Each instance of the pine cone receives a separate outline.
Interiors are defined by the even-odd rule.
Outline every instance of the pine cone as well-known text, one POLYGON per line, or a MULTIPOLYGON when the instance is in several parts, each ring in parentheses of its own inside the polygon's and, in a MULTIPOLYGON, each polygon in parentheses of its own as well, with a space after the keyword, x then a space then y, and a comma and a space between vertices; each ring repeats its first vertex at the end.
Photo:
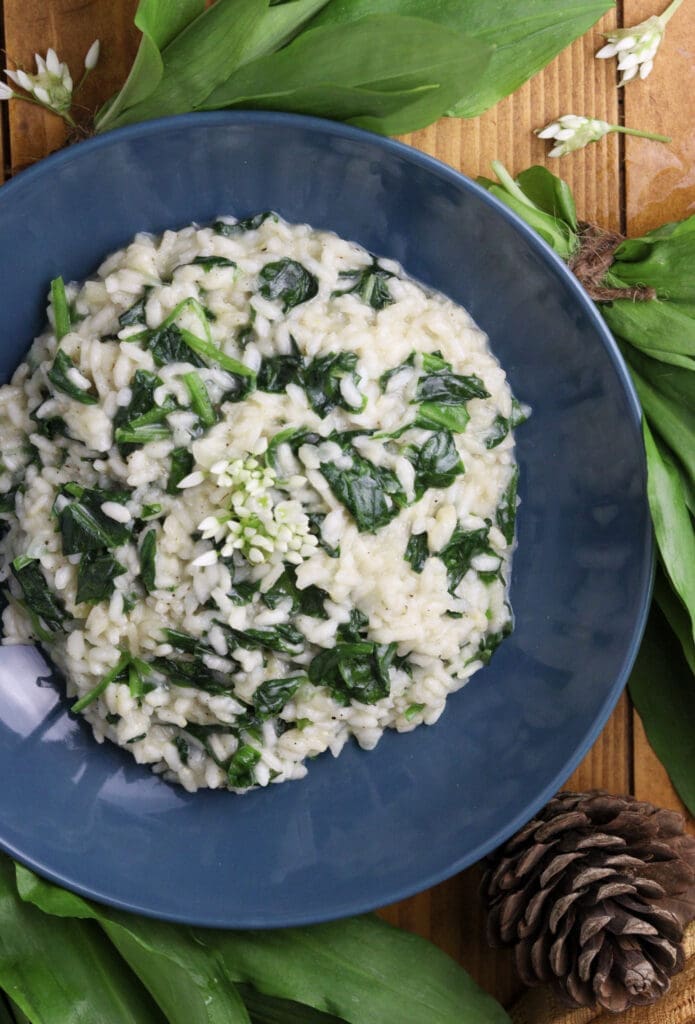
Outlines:
POLYGON ((684 834, 683 816, 627 797, 596 791, 585 793, 559 793, 543 811, 490 857, 482 886, 488 902, 487 940, 494 946, 513 946, 517 968, 523 982, 530 986, 548 982, 571 1005, 592 1006, 597 1003, 608 1011, 621 1012, 630 1006, 651 1004, 668 990, 671 977, 683 968, 683 929, 695 915, 695 837, 684 834))

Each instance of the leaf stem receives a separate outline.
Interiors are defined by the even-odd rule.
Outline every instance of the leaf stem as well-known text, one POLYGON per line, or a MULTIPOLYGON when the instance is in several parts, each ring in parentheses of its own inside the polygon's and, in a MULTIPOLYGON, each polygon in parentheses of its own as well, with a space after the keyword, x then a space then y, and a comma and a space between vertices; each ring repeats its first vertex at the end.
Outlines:
POLYGON ((656 133, 647 132, 633 128, 617 125, 615 125, 610 128, 611 131, 648 139, 665 143, 669 143, 672 141, 671 137, 666 136, 656 133))
POLYGON ((500 161, 493 160, 491 163, 492 168, 501 183, 510 194, 526 205, 534 209, 538 209, 528 197, 506 169, 500 161))
POLYGON ((659 17, 663 24, 666 24, 682 4, 683 0, 672 0, 672 1, 663 13, 659 17))
POLYGON ((71 712, 77 714, 99 697, 107 688, 120 674, 130 662, 130 654, 125 651, 121 656, 116 664, 103 678, 95 687, 86 694, 71 707, 71 712))

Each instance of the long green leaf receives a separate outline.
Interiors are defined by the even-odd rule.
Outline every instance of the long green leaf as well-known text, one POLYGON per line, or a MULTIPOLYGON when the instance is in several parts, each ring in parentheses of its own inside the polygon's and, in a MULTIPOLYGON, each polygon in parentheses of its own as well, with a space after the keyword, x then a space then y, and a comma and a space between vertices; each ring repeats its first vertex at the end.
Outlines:
POLYGON ((211 953, 215 953, 226 974, 238 981, 249 983, 267 995, 305 1004, 354 1024, 464 1024, 510 1024, 503 1007, 479 989, 461 967, 430 943, 370 916, 310 927, 261 932, 218 932, 194 930, 195 937, 211 953))
POLYGON ((0 1024, 16 1024, 15 1018, 10 1012, 9 1006, 8 1006, 3 997, 0 991, 0 1024))
POLYGON ((690 626, 690 622, 687 611, 678 597, 670 586, 662 569, 659 569, 656 576, 654 588, 654 598, 680 643, 685 658, 694 676, 695 676, 695 642, 690 626))
POLYGON ((633 347, 654 359, 690 370, 695 370, 695 317, 680 306, 664 301, 635 302, 631 300, 621 299, 599 305, 599 310, 612 332, 633 347))
POLYGON ((142 986, 97 927, 91 923, 47 917, 34 907, 23 902, 17 894, 13 864, 9 859, 0 855, 0 986, 29 1018, 32 1024, 160 1024, 167 1024, 142 986))
POLYGON ((251 1018, 252 1024, 344 1024, 344 1019, 315 1010, 305 1005, 290 1001, 277 999, 264 995, 248 985, 240 985, 239 990, 251 1018))
POLYGON ((657 541, 666 571, 673 586, 685 605, 691 620, 691 631, 695 637, 695 532, 692 519, 687 508, 684 488, 677 470, 660 449, 647 424, 643 420, 643 429, 648 467, 648 498, 657 541))
POLYGON ((695 217, 691 216, 683 221, 666 225, 639 238, 626 240, 616 250, 610 272, 606 278, 607 282, 616 286, 646 285, 655 288, 659 298, 676 302, 695 303, 695 275, 693 271, 693 252, 695 248, 695 217))
POLYGON ((140 0, 134 19, 136 27, 142 32, 142 39, 128 78, 119 93, 108 102, 98 113, 95 119, 95 126, 98 132, 117 126, 122 111, 144 100, 157 88, 163 73, 163 63, 161 52, 188 24, 199 16, 205 8, 205 0, 140 0))
POLYGON ((221 973, 214 957, 206 954, 200 945, 194 942, 187 929, 164 922, 122 913, 92 904, 74 894, 45 882, 26 869, 16 865, 17 888, 22 899, 48 914, 63 918, 81 918, 96 921, 162 1009, 170 1024, 249 1024, 249 1017, 233 983, 221 973))
POLYGON ((291 3, 269 7, 268 0, 219 0, 169 43, 162 56, 162 72, 155 89, 140 101, 122 108, 120 117, 109 122, 108 128, 151 118, 185 112, 199 108, 215 87, 224 81, 241 65, 280 46, 293 36, 309 18, 324 6, 327 0, 297 0, 291 3))
MULTIPOLYGON (((235 989, 236 983, 243 983, 272 998, 299 1003, 345 1020, 349 1024, 476 1024, 509 1024, 509 1019, 498 1003, 480 990, 462 968, 429 942, 387 925, 372 916, 312 927, 269 931, 218 931, 189 929, 93 905, 71 893, 58 889, 18 866, 17 883, 20 896, 52 915, 90 917, 97 919, 120 951, 137 971, 140 957, 159 957, 187 975, 191 984, 206 993, 212 977, 215 985, 208 991, 211 998, 235 989)), ((240 1018, 226 1016, 230 1024, 240 1018)))
POLYGON ((683 802, 695 815, 695 689, 689 668, 661 611, 653 605, 637 659, 629 681, 629 692, 641 718, 650 744, 665 767, 683 802))
POLYGON ((386 15, 368 15, 352 23, 310 28, 279 52, 248 63, 210 94, 203 105, 207 109, 234 106, 295 110, 327 116, 337 116, 359 126, 386 133, 396 134, 423 126, 443 113, 451 97, 478 79, 488 62, 491 48, 426 19, 386 15), (392 113, 383 114, 384 99, 392 105, 392 113))
POLYGON ((476 80, 465 84, 464 90, 451 105, 449 113, 456 116, 475 117, 515 90, 574 40, 590 28, 613 4, 607 0, 486 0, 430 0, 425 4, 420 0, 334 0, 312 21, 311 26, 346 25, 368 14, 384 13, 427 18, 450 29, 493 45, 494 52, 488 65, 476 80))

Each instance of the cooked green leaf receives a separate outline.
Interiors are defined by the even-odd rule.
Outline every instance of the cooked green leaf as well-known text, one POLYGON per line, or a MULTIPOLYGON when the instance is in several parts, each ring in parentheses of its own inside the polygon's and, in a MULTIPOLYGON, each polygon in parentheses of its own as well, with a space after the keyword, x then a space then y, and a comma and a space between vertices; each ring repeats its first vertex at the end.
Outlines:
POLYGON ((511 544, 514 538, 517 507, 517 491, 519 474, 518 466, 515 466, 511 477, 496 512, 496 523, 507 543, 511 544))
POLYGON ((283 304, 283 312, 312 299, 318 292, 318 280, 300 263, 285 256, 280 260, 266 264, 260 271, 260 278, 263 283, 260 288, 260 294, 269 299, 281 299, 283 304))
POLYGON ((76 365, 70 356, 66 354, 63 350, 59 349, 56 354, 53 364, 47 374, 48 378, 57 390, 61 391, 82 404, 89 405, 96 404, 99 399, 89 390, 85 390, 73 382, 68 376, 69 370, 77 370, 76 365))
POLYGON ((117 318, 121 328, 138 324, 145 324, 146 320, 145 309, 146 305, 151 289, 150 287, 146 286, 140 299, 136 302, 117 318))
POLYGON ((409 562, 413 570, 418 573, 422 572, 426 561, 430 554, 429 550, 427 534, 422 532, 421 534, 414 534, 410 537, 405 550, 404 559, 409 562))
POLYGON ((483 664, 487 665, 490 661, 494 653, 506 637, 508 637, 513 632, 513 625, 509 621, 500 631, 488 633, 480 640, 476 660, 480 660, 483 664))
POLYGON ((51 281, 51 302, 53 313, 55 332, 57 340, 59 343, 65 335, 69 333, 71 328, 71 318, 64 285, 62 277, 58 277, 51 281))
POLYGON ((27 556, 19 556, 11 562, 13 575, 20 585, 23 593, 23 601, 27 608, 41 619, 52 629, 60 628, 63 621, 68 617, 62 601, 50 591, 48 584, 38 561, 27 556))
POLYGON ((234 268, 238 265, 234 261, 226 257, 220 256, 201 256, 195 256, 189 265, 200 265, 206 273, 215 268, 234 268))
POLYGON ((471 417, 464 404, 458 405, 450 405, 432 402, 424 402, 420 404, 413 426, 435 430, 445 429, 457 433, 462 433, 466 428, 471 417))
POLYGON ((86 694, 72 705, 71 710, 74 714, 80 713, 86 707, 92 703, 102 695, 111 683, 127 679, 128 669, 131 659, 130 654, 126 653, 122 653, 118 661, 106 675, 86 694))
POLYGON ((101 504, 114 499, 107 493, 77 487, 76 499, 65 505, 59 515, 59 521, 62 538, 63 555, 71 555, 117 547, 127 542, 130 538, 130 527, 112 519, 101 510, 101 504))
POLYGON ((253 700, 256 715, 262 721, 277 715, 294 695, 300 684, 307 677, 299 675, 294 677, 266 680, 254 691, 253 700))
POLYGON ((309 678, 314 684, 326 686, 340 703, 347 704, 352 700, 371 704, 389 695, 390 689, 389 671, 396 652, 396 643, 385 645, 366 641, 347 643, 337 643, 334 648, 323 651, 313 659, 309 667, 309 678))
POLYGON ((193 471, 194 460, 192 453, 185 447, 176 448, 171 454, 170 461, 170 469, 166 487, 166 492, 171 495, 175 495, 179 493, 178 484, 193 471))
POLYGON ((235 237, 252 230, 257 230, 266 220, 271 219, 277 222, 277 216, 271 211, 264 211, 254 215, 240 220, 233 224, 220 220, 214 221, 213 226, 214 232, 225 237, 235 237))
POLYGON ((418 380, 415 397, 417 402, 432 402, 450 406, 457 406, 473 398, 483 398, 490 397, 483 383, 477 375, 464 376, 455 374, 447 370, 439 370, 432 373, 427 373, 418 380))
POLYGON ((440 431, 432 435, 419 450, 405 452, 415 469, 415 480, 414 485, 416 501, 420 499, 428 488, 433 487, 442 488, 450 486, 465 470, 451 433, 447 431, 440 431))
POLYGON ((233 628, 222 622, 218 622, 227 639, 231 651, 238 646, 249 649, 264 649, 291 654, 299 654, 303 649, 305 640, 303 635, 290 624, 282 624, 266 629, 248 629, 244 631, 233 628))
POLYGON ((145 535, 140 545, 139 560, 140 558, 140 576, 145 590, 149 593, 156 589, 156 559, 157 535, 155 529, 150 529, 145 535))
POLYGON ((218 418, 210 400, 208 392, 204 382, 198 373, 193 371, 183 375, 183 379, 190 396, 191 406, 197 415, 203 427, 208 428, 216 422, 218 418))
POLYGON ((293 339, 292 340, 293 351, 287 354, 263 358, 257 377, 257 388, 262 391, 272 393, 284 393, 289 383, 302 384, 303 359, 293 339))
POLYGON ((349 411, 360 412, 364 407, 366 401, 363 397, 357 406, 347 401, 341 389, 341 381, 348 375, 356 391, 360 381, 355 369, 357 364, 357 353, 348 351, 336 352, 315 358, 305 366, 302 376, 302 383, 311 407, 319 416, 324 417, 336 407, 344 408, 349 411))
POLYGON ((328 593, 317 586, 311 585, 303 589, 298 589, 296 581, 296 570, 294 566, 287 564, 279 578, 271 587, 262 594, 263 601, 269 608, 274 608, 284 600, 291 599, 290 612, 302 614, 324 619, 328 617, 324 607, 324 601, 329 597, 328 593))
POLYGON ((367 304, 377 311, 392 303, 393 299, 387 283, 388 279, 395 275, 379 266, 376 260, 369 267, 356 270, 340 272, 340 277, 353 279, 354 283, 349 288, 333 291, 333 296, 337 297, 347 294, 356 294, 367 304))
POLYGON ((369 625, 369 617, 358 608, 353 607, 350 611, 348 620, 339 624, 336 632, 336 636, 339 641, 358 643, 365 638, 369 625))
POLYGON ((144 340, 145 346, 152 354, 156 366, 163 366, 172 363, 190 363, 195 366, 205 366, 204 361, 186 344, 182 330, 175 323, 149 330, 144 340))
POLYGON ((227 777, 230 785, 237 788, 246 788, 255 784, 255 767, 261 759, 261 752, 257 749, 248 744, 242 744, 237 749, 230 760, 227 770, 227 777))
POLYGON ((407 503, 407 497, 396 474, 387 467, 377 466, 351 449, 349 453, 353 461, 350 469, 339 469, 332 463, 321 463, 321 471, 336 498, 346 507, 353 517, 360 532, 374 532, 392 520, 407 503))
POLYGON ((164 675, 172 685, 197 689, 214 694, 228 694, 234 685, 229 680, 223 681, 204 664, 200 655, 189 661, 180 659, 164 658, 155 658, 151 664, 152 668, 164 675))
POLYGON ((489 530, 486 526, 473 531, 465 531, 458 525, 448 543, 436 554, 444 563, 447 570, 449 590, 453 593, 470 567, 473 558, 478 554, 487 553, 489 546, 489 530))
POLYGON ((114 591, 114 579, 126 572, 126 568, 114 559, 108 552, 88 550, 83 554, 78 567, 76 601, 78 603, 96 604, 108 599, 114 591))

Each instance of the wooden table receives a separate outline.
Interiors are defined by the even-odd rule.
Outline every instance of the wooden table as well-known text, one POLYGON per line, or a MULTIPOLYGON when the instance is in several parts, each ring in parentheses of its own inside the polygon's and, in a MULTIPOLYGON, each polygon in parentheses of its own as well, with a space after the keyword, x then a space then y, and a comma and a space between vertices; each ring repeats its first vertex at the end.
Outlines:
MULTIPOLYGON (((664 222, 695 213, 695 129, 692 98, 695 91, 695 12, 685 4, 671 23, 651 77, 620 91, 616 86, 615 61, 595 61, 592 56, 602 43, 601 33, 619 24, 632 25, 667 6, 648 0, 624 0, 593 29, 520 90, 482 117, 471 121, 445 120, 404 140, 471 176, 489 173, 490 160, 497 158, 515 173, 534 163, 545 163, 571 184, 581 218, 633 236, 664 222), (533 136, 532 130, 569 111, 672 135, 671 146, 615 135, 559 161, 547 160, 548 146, 533 136)), ((6 53, 13 61, 29 66, 35 53, 52 45, 77 75, 88 46, 97 36, 102 42, 102 58, 81 99, 92 110, 116 90, 125 78, 138 42, 131 20, 137 0, 5 0, 1 4, 6 53)), ((382 911, 387 920, 428 937, 461 962, 489 992, 508 1005, 520 990, 508 955, 489 950, 484 942, 482 908, 478 895, 479 869, 475 867, 438 886, 382 911)), ((641 723, 624 695, 597 742, 567 784, 579 790, 601 787, 617 793, 634 792, 639 798, 683 810, 666 774, 647 743, 641 723)), ((1 139, 5 177, 31 164, 64 143, 62 121, 24 103, 2 106, 3 128, 1 139)))

